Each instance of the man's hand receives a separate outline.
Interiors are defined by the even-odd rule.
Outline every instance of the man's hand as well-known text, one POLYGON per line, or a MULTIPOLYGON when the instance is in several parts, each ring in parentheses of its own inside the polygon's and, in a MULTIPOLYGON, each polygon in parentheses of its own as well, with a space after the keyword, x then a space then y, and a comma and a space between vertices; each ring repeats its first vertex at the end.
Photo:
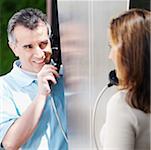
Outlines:
POLYGON ((48 81, 53 82, 51 83, 56 84, 56 80, 55 77, 59 77, 59 75, 57 71, 57 68, 50 64, 45 64, 47 65, 44 65, 40 72, 39 72, 37 76, 38 76, 38 94, 41 95, 48 96, 50 94, 51 90, 49 86, 48 81))

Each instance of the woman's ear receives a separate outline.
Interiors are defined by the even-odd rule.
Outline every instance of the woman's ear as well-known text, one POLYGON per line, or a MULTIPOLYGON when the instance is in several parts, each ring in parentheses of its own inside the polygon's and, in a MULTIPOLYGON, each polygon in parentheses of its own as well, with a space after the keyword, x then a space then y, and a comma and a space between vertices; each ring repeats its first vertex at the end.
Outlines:
POLYGON ((18 56, 18 54, 15 43, 9 42, 8 44, 11 49, 15 55, 17 58, 18 56))

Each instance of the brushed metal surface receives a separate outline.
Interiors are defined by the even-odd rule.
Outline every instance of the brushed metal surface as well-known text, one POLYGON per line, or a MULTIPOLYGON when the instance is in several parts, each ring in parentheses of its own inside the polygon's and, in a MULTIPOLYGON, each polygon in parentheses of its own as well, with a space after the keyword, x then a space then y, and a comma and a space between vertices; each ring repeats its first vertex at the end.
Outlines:
MULTIPOLYGON (((108 74, 110 70, 114 68, 113 63, 108 58, 109 52, 107 36, 107 31, 109 23, 111 18, 117 15, 124 10, 128 9, 127 8, 128 1, 124 0, 119 0, 117 1, 113 0, 109 1, 109 0, 104 1, 100 0, 59 0, 58 3, 61 39, 62 57, 64 67, 65 81, 65 95, 67 103, 68 130, 69 146, 69 150, 84 150, 95 149, 92 134, 92 126, 91 122, 92 116, 92 110, 97 96, 100 91, 108 81, 108 74)), ((106 104, 108 100, 115 91, 115 88, 111 88, 106 92, 102 98, 97 112, 96 121, 96 126, 97 140, 101 148, 99 133, 105 118, 106 104)))

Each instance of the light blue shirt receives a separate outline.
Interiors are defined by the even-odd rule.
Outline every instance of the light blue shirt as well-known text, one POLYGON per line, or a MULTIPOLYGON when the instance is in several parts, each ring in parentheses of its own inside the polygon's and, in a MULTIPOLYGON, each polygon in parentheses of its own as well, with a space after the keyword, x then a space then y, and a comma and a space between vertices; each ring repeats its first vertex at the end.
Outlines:
MULTIPOLYGON (((5 75, 0 77, 0 142, 1 144, 2 140, 10 126, 12 125, 17 118, 19 118, 31 103, 34 99, 37 94, 37 78, 36 74, 23 71, 19 66, 20 66, 20 61, 15 61, 12 69, 11 72, 5 75)), ((52 96, 54 100, 60 119, 64 130, 67 132, 66 116, 65 107, 64 95, 63 76, 62 76, 58 79, 57 80, 57 84, 52 87, 52 91, 46 102, 43 112, 37 127, 31 137, 21 148, 24 150, 67 150, 68 146, 66 142, 59 126, 51 104, 51 95, 52 96)))

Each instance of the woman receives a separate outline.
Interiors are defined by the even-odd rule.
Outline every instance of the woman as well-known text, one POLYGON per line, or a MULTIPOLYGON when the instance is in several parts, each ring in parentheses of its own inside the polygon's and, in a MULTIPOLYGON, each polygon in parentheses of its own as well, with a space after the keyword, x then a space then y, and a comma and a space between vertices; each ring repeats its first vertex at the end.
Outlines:
POLYGON ((101 131, 101 142, 103 146, 103 150, 150 150, 150 130, 150 126, 149 122, 150 118, 150 24, 150 12, 146 10, 136 9, 131 9, 118 17, 112 20, 110 24, 109 31, 109 41, 111 48, 110 57, 115 65, 117 76, 119 80, 118 92, 112 97, 108 103, 107 108, 107 112, 106 121, 101 131))

